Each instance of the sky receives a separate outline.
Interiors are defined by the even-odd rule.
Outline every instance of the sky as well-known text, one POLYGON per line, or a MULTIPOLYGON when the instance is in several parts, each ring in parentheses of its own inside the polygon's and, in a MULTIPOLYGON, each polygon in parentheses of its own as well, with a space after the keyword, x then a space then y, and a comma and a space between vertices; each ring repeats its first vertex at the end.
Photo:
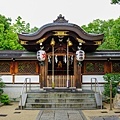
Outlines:
POLYGON ((48 23, 52 23, 61 13, 65 18, 65 19, 69 21, 69 23, 73 23, 79 25, 79 26, 86 25, 96 19, 106 20, 111 19, 118 19, 116 18, 120 17, 120 5, 112 5, 110 4, 111 0, 1 0, 0 3, 0 14, 3 15, 8 18, 8 17, 11 18, 13 23, 18 16, 21 16, 23 21, 24 20, 26 23, 30 23, 31 27, 33 27, 35 26, 39 28, 48 23))

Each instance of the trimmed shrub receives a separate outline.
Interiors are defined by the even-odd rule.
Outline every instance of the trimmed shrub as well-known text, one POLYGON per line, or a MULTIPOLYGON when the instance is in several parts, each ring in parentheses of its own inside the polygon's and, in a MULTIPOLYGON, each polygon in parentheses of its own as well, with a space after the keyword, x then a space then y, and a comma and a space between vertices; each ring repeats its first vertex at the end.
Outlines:
POLYGON ((103 93, 106 97, 110 97, 110 80, 112 84, 112 98, 114 98, 117 92, 117 86, 120 81, 120 74, 108 73, 109 74, 105 74, 103 77, 106 82, 104 85, 104 89, 103 93))

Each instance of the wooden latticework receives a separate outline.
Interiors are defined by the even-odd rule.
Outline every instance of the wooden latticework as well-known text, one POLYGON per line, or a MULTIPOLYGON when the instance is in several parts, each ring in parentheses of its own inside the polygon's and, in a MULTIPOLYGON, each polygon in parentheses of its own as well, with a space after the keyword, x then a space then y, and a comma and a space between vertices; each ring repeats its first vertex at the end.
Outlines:
POLYGON ((104 71, 104 63, 102 62, 94 62, 90 61, 92 62, 85 62, 85 68, 84 66, 85 70, 85 73, 103 73, 104 71))
POLYGON ((112 72, 115 73, 120 73, 120 62, 112 62, 112 72))
POLYGON ((6 74, 10 73, 10 68, 11 62, 6 61, 2 62, 4 61, 0 61, 0 74, 3 73, 1 74, 6 74))
POLYGON ((17 73, 20 74, 37 74, 36 69, 36 62, 32 61, 19 61, 17 64, 17 73))
MULTIPOLYGON (((67 75, 55 75, 54 78, 55 87, 67 87, 67 75)), ((70 87, 75 87, 75 82, 74 75, 69 75, 70 85, 70 87)), ((48 75, 47 78, 47 87, 52 87, 52 75, 48 75)))

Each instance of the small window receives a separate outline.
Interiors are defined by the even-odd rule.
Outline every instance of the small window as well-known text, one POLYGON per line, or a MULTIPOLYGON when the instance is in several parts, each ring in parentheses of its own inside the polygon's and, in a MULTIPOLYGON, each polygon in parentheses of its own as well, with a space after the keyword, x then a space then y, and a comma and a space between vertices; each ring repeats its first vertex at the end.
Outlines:
POLYGON ((17 64, 17 74, 37 74, 36 71, 36 67, 37 63, 33 61, 18 61, 17 64))
POLYGON ((88 61, 90 62, 85 62, 85 73, 94 73, 92 74, 97 73, 103 73, 104 71, 104 62, 100 62, 88 61))
POLYGON ((0 61, 0 73, 3 74, 10 74, 10 68, 11 62, 9 61, 0 61))
POLYGON ((115 62, 117 61, 113 62, 112 63, 112 72, 115 73, 120 73, 120 62, 115 62))

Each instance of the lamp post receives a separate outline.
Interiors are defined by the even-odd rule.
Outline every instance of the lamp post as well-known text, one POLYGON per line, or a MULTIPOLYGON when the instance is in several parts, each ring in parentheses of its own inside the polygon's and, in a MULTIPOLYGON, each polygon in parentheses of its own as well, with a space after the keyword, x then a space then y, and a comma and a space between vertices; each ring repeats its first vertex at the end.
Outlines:
POLYGON ((44 62, 46 58, 46 52, 43 50, 44 46, 43 48, 42 43, 40 43, 40 50, 37 51, 37 60, 39 61, 40 69, 39 82, 40 80, 40 87, 43 87, 44 74, 42 69, 43 69, 44 62))
POLYGON ((82 44, 81 43, 79 44, 80 46, 78 46, 79 50, 76 51, 76 58, 78 62, 78 74, 80 74, 79 78, 78 76, 80 83, 79 81, 78 87, 82 85, 80 85, 81 79, 81 66, 82 66, 81 62, 84 60, 85 56, 85 53, 82 49, 81 51, 81 46, 82 44))

